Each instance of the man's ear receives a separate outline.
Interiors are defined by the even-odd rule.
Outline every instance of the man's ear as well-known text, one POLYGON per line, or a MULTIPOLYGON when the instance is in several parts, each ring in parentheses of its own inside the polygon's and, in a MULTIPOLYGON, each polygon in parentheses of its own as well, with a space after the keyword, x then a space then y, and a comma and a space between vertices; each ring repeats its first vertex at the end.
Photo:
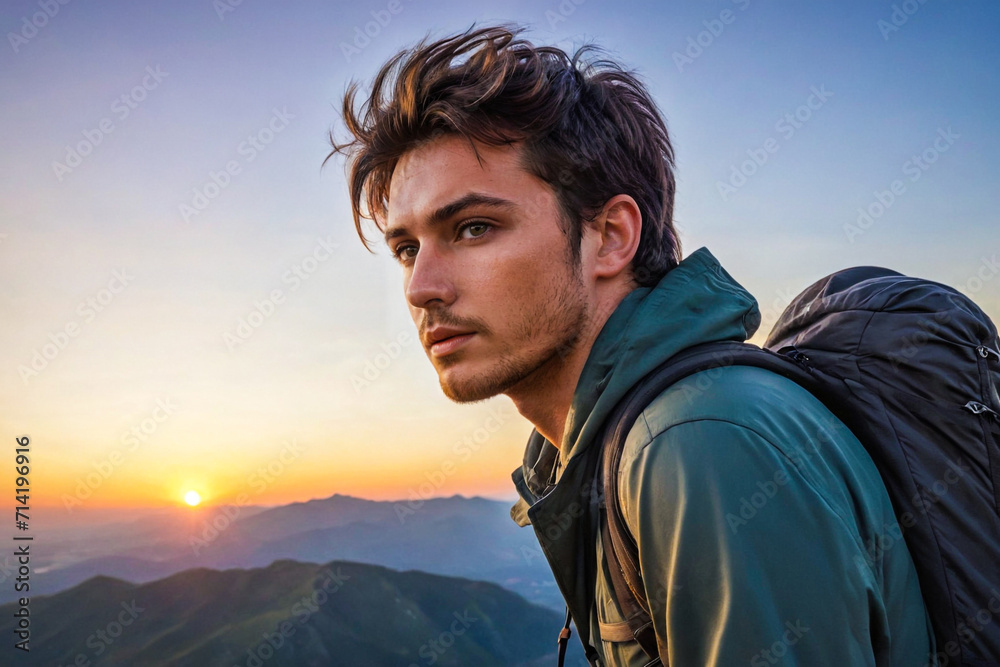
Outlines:
POLYGON ((608 200, 592 224, 593 231, 600 235, 594 238, 594 242, 597 246, 594 258, 594 276, 599 277, 610 278, 629 271, 629 267, 637 250, 640 238, 642 223, 642 216, 638 205, 630 195, 620 194, 608 200))

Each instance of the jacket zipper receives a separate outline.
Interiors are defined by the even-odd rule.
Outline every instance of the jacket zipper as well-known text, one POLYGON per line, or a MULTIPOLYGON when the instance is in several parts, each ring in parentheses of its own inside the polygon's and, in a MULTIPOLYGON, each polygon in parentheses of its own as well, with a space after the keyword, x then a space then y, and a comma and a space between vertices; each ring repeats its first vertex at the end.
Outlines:
POLYGON ((994 410, 982 403, 977 401, 969 401, 963 406, 974 414, 981 414, 988 413, 997 418, 1000 418, 1000 413, 994 410))
POLYGON ((979 345, 976 349, 979 355, 984 358, 989 359, 991 355, 995 357, 1000 362, 1000 351, 995 350, 985 345, 979 345))
MULTIPOLYGON (((980 375, 980 386, 983 402, 974 400, 969 401, 963 406, 974 414, 987 418, 980 423, 983 430, 984 442, 987 452, 994 497, 994 507, 1000 515, 1000 435, 1000 405, 986 405, 993 404, 997 389, 993 379, 990 361, 994 360, 1000 363, 1000 352, 982 344, 975 347, 978 355, 977 364, 980 375)), ((1000 369, 1000 364, 995 368, 1000 369)))

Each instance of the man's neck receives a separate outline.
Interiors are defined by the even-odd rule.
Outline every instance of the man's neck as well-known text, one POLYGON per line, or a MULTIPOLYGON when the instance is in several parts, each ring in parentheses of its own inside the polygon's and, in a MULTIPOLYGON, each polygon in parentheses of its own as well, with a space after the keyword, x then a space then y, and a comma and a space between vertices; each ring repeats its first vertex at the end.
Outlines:
POLYGON ((550 360, 505 393, 511 398, 519 413, 530 422, 540 434, 557 448, 561 448, 568 414, 582 372, 597 337, 608 319, 628 292, 624 292, 593 309, 578 338, 572 345, 557 351, 550 360))

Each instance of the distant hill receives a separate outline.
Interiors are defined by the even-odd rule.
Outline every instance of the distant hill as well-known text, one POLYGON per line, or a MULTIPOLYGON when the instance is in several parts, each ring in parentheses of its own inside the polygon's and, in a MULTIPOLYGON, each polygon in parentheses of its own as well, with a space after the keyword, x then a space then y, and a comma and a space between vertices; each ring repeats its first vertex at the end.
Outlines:
MULTIPOLYGON (((420 667, 426 665, 491 667, 554 664, 554 638, 562 621, 559 613, 534 605, 497 585, 412 571, 400 572, 378 566, 337 561, 322 565, 280 560, 265 568, 224 570, 194 569, 140 586, 109 577, 96 577, 54 596, 31 597, 31 651, 17 664, 150 667, 168 665, 175 667, 420 667)), ((0 605, 0 617, 11 619, 16 605, 0 605)))
MULTIPOLYGON (((282 558, 321 564, 335 559, 371 563, 398 569, 413 569, 498 583, 538 604, 561 610, 563 603, 531 529, 517 527, 509 518, 509 503, 459 496, 429 499, 420 504, 372 501, 340 495, 271 508, 232 508, 228 514, 222 509, 186 510, 102 526, 88 532, 81 530, 61 541, 48 540, 52 546, 47 552, 63 559, 32 576, 32 593, 52 593, 64 590, 97 575, 112 575, 138 584, 200 566, 220 569, 262 567, 282 558), (214 521, 223 528, 220 532, 205 528, 214 521)), ((0 588, 0 603, 14 600, 13 586, 0 588)))

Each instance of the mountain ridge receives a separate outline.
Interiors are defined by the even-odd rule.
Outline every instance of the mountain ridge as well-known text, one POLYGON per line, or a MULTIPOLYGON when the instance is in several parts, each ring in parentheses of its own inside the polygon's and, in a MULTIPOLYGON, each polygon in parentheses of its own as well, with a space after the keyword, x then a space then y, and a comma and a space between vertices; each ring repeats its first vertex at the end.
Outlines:
MULTIPOLYGON (((552 637, 560 623, 559 614, 529 602, 496 584, 411 570, 400 571, 378 565, 336 560, 317 565, 283 558, 265 567, 225 569, 193 568, 143 585, 99 574, 68 590, 31 598, 33 630, 30 664, 73 664, 80 654, 95 665, 206 667, 244 665, 251 667, 258 660, 274 667, 297 665, 401 665, 481 665, 485 667, 530 664, 552 653, 552 637)), ((0 605, 0 614, 14 613, 15 604, 0 605)))
MULTIPOLYGON (((471 498, 458 495, 424 500, 404 514, 397 513, 397 502, 368 500, 335 493, 327 498, 312 499, 245 514, 221 508, 207 508, 199 513, 159 513, 148 521, 140 519, 103 526, 90 533, 77 529, 78 540, 50 541, 57 548, 58 562, 52 565, 39 560, 31 588, 35 594, 50 594, 69 588, 99 574, 109 574, 136 583, 144 583, 199 566, 216 569, 260 567, 282 558, 321 564, 335 559, 378 564, 401 570, 409 569, 499 583, 533 601, 561 610, 563 603, 532 532, 511 522, 507 503, 476 496, 471 498)), ((0 604, 17 598, 12 589, 0 589, 0 604)))

